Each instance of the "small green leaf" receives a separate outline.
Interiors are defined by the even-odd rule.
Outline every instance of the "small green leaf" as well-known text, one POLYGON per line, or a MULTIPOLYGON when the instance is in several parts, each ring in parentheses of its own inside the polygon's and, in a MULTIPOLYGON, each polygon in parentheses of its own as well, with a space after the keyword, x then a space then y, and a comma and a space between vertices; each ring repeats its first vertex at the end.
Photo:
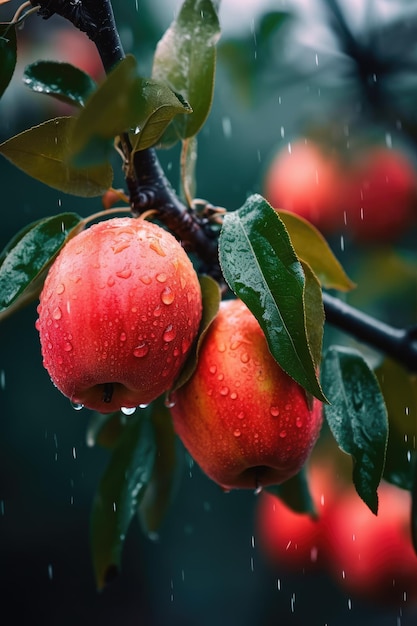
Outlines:
POLYGON ((326 353, 322 368, 322 382, 323 388, 331 404, 324 407, 326 419, 339 447, 353 458, 353 481, 358 493, 370 509, 376 514, 378 509, 377 488, 383 474, 388 436, 388 423, 386 406, 376 377, 359 352, 350 348, 339 346, 331 346, 326 353))
POLYGON ((89 96, 96 90, 97 86, 95 82, 88 74, 76 67, 68 63, 51 61, 39 61, 26 67, 23 78, 24 82, 29 88, 35 92, 53 96, 60 100, 73 105, 84 107, 89 96))
POLYGON ((69 117, 62 117, 48 121, 24 131, 0 144, 0 153, 27 174, 48 185, 63 192, 84 197, 102 196, 112 183, 113 174, 111 166, 107 163, 96 167, 77 168, 69 164, 70 146, 70 139, 73 133, 75 118, 69 117))
POLYGON ((156 452, 153 427, 146 410, 141 410, 140 415, 133 417, 127 424, 102 478, 96 495, 94 499, 91 518, 91 546, 97 586, 100 590, 116 576, 119 570, 123 545, 128 528, 140 502, 152 474, 156 452))
POLYGON ((334 255, 321 233, 311 224, 299 216, 286 211, 281 210, 277 213, 285 225, 289 234, 292 244, 299 258, 309 264, 314 273, 316 274, 323 287, 336 289, 340 291, 348 291, 354 288, 354 284, 348 277, 337 259, 334 255))
POLYGON ((288 374, 309 392, 321 400, 326 401, 317 378, 316 367, 310 350, 306 327, 306 317, 304 296, 305 280, 302 266, 295 253, 284 225, 269 204, 260 195, 252 195, 240 209, 225 215, 219 241, 219 257, 223 274, 232 291, 246 304, 258 320, 266 336, 269 348, 275 359, 288 374))
MULTIPOLYGON (((179 93, 192 107, 192 114, 186 116, 182 115, 175 118, 172 124, 178 139, 186 139, 197 134, 207 118, 211 107, 213 95, 216 60, 216 44, 220 36, 220 28, 216 10, 211 0, 185 0, 177 17, 170 26, 157 46, 153 64, 152 77, 157 80, 168 85, 175 93, 179 93)), ((171 138, 168 143, 172 143, 171 138)))
POLYGON ((10 24, 0 24, 0 97, 1 97, 9 84, 15 69, 17 56, 16 53, 16 30, 14 25, 10 24))
POLYGON ((402 488, 410 490, 412 486, 413 476, 412 456, 416 453, 417 439, 417 381, 415 376, 411 376, 408 371, 395 361, 386 358, 375 371, 378 380, 384 397, 388 413, 389 423, 389 433, 385 467, 384 468, 384 479, 402 488))
POLYGON ((171 415, 162 396, 152 403, 152 420, 155 432, 157 451, 153 472, 138 509, 139 520, 144 531, 153 538, 158 531, 172 502, 179 484, 179 480, 183 469, 180 462, 184 455, 179 454, 178 440, 174 430, 171 415))
POLYGON ((318 515, 309 488, 307 473, 304 466, 296 475, 279 485, 270 486, 265 488, 266 491, 274 495, 284 502, 290 509, 297 513, 304 513, 314 517, 318 515))
POLYGON ((0 320, 4 318, 34 299, 39 295, 47 272, 54 259, 69 238, 76 234, 82 221, 81 217, 73 213, 65 213, 38 221, 23 229, 7 246, 0 256, 0 320))
POLYGON ((219 309, 221 298, 220 288, 217 282, 209 276, 203 275, 199 277, 202 294, 203 310, 199 330, 198 339, 194 344, 178 378, 175 382, 172 390, 176 390, 187 382, 195 371, 197 364, 199 351, 208 328, 216 315, 219 309))
POLYGON ((107 159, 106 151, 92 151, 88 144, 110 145, 114 138, 124 132, 132 132, 133 151, 141 150, 155 144, 173 117, 180 112, 187 113, 191 110, 189 105, 180 99, 165 85, 139 76, 137 62, 133 56, 129 55, 121 61, 92 95, 78 117, 74 127, 71 145, 71 152, 78 162, 98 161, 107 159))

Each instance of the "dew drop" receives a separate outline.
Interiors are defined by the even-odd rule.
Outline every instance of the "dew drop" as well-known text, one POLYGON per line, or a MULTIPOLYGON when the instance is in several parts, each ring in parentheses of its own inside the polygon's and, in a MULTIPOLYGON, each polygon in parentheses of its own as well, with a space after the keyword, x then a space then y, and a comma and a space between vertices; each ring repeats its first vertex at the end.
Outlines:
POLYGON ((139 408, 142 409, 146 409, 149 405, 149 403, 141 403, 140 405, 139 403, 139 408))
POLYGON ((155 309, 153 313, 154 316, 156 317, 160 317, 162 310, 161 306, 158 305, 155 309))
POLYGON ((241 341, 235 340, 234 342, 233 340, 230 346, 231 350, 235 350, 241 345, 241 341))
POLYGON ((226 386, 220 388, 220 395, 225 397, 226 396, 229 394, 229 388, 226 386))
POLYGON ((107 280, 107 284, 110 288, 111 287, 115 284, 115 280, 113 276, 110 276, 107 280))
POLYGON ((279 411, 278 407, 274 406, 271 406, 270 409, 270 414, 274 417, 280 416, 279 415, 279 411))
POLYGON ((250 359, 249 354, 245 352, 241 354, 240 359, 242 363, 248 363, 250 359))
POLYGON ((164 304, 168 305, 172 304, 175 298, 175 294, 173 290, 168 286, 162 291, 161 295, 161 299, 164 304))
POLYGON ((174 407, 175 406, 175 402, 172 398, 168 392, 165 397, 164 402, 165 407, 169 409, 174 407))
POLYGON ((56 291, 56 292, 59 296, 60 295, 65 291, 65 285, 62 283, 61 283, 57 286, 56 291))
POLYGON ((168 325, 164 332, 163 336, 163 340, 166 342, 170 342, 174 340, 176 336, 176 332, 171 323, 170 325, 168 325))
POLYGON ((67 352, 71 352, 73 348, 72 344, 70 342, 66 342, 64 345, 64 351, 67 352))
POLYGON ((120 340, 121 342, 125 342, 127 338, 127 336, 125 332, 122 332, 120 335, 120 340))
POLYGON ((135 357, 140 358, 144 357, 148 354, 149 350, 149 346, 145 343, 141 343, 133 350, 133 354, 135 357))
POLYGON ((57 306, 54 310, 52 314, 53 319, 58 320, 60 320, 62 316, 62 312, 60 308, 60 307, 57 306))
POLYGON ((136 407, 121 407, 121 409, 120 410, 123 415, 129 416, 134 414, 136 410, 136 407))
POLYGON ((236 392, 232 392, 230 395, 230 398, 233 400, 237 399, 237 397, 238 397, 236 392))
POLYGON ((219 352, 224 353, 226 349, 226 344, 225 346, 224 342, 219 342, 217 346, 219 352))
POLYGON ((165 257, 166 255, 165 251, 163 249, 161 244, 159 240, 155 238, 151 240, 150 244, 150 248, 154 251, 160 256, 165 257))
POLYGON ((303 425, 303 420, 299 417, 297 417, 296 420, 295 425, 296 423, 296 427, 301 428, 303 425))
POLYGON ((120 278, 126 279, 130 277, 131 277, 132 273, 131 269, 127 268, 124 269, 116 272, 116 275, 120 278))
POLYGON ((238 419, 243 420, 245 416, 244 412, 242 411, 240 412, 239 412, 238 416, 237 414, 238 419))
POLYGON ((79 411, 83 409, 84 407, 85 406, 81 403, 73 402, 71 400, 71 404, 72 408, 76 411, 79 411))
POLYGON ((160 273, 156 275, 156 280, 161 283, 165 283, 167 279, 167 275, 164 273, 160 273))
POLYGON ((217 370, 217 366, 216 365, 212 365, 211 367, 210 365, 209 372, 214 375, 215 374, 217 370))
POLYGON ((282 430, 279 434, 280 438, 282 438, 282 439, 286 437, 287 436, 287 432, 284 430, 282 430))
POLYGON ((238 438, 239 437, 241 436, 241 430, 239 429, 235 429, 233 433, 234 437, 238 438))

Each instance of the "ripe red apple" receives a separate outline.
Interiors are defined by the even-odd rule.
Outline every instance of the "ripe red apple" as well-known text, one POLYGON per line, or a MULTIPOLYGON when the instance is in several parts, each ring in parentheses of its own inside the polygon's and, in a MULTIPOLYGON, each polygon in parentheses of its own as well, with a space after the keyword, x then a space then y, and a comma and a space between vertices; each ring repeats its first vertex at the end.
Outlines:
POLYGON ((208 330, 201 347, 197 368, 190 380, 171 395, 174 405, 171 410, 175 429, 190 454, 208 476, 224 488, 257 488, 282 482, 299 471, 307 459, 318 436, 322 422, 322 405, 315 399, 311 410, 304 390, 282 370, 269 352, 265 336, 257 320, 242 301, 235 299, 222 302, 218 313, 208 330))
POLYGON ((341 207, 341 200, 343 196, 343 178, 341 168, 336 157, 326 153, 315 143, 298 140, 291 144, 291 151, 287 148, 281 149, 270 162, 264 179, 263 190, 264 196, 275 209, 283 209, 294 213, 306 219, 318 228, 321 232, 329 234, 341 228, 343 224, 343 211, 341 207))
POLYGON ((328 464, 316 462, 308 468, 309 487, 316 511, 315 516, 295 512, 277 497, 267 492, 260 495, 255 515, 256 530, 258 543, 263 553, 269 562, 293 571, 311 570, 323 565, 325 561, 322 545, 323 541, 323 517, 328 509, 332 507, 339 494, 341 484, 334 472, 334 468, 328 464))
POLYGON ((73 402, 104 413, 149 403, 171 387, 183 364, 198 330, 202 309, 200 285, 192 264, 179 242, 169 233, 157 225, 142 219, 115 218, 93 225, 67 242, 50 269, 40 299, 38 325, 44 364, 56 386, 73 402))
POLYGON ((417 600, 417 557, 413 550, 411 542, 410 519, 411 501, 409 492, 403 490, 384 482, 379 486, 379 511, 376 517, 359 497, 354 489, 349 489, 341 498, 334 508, 328 511, 326 517, 326 549, 328 553, 329 569, 338 582, 349 592, 380 603, 397 603, 405 601, 417 600))
POLYGON ((347 229, 352 233, 353 238, 361 242, 370 241, 378 242, 393 241, 397 239, 406 231, 417 216, 417 185, 417 180, 415 170, 409 159, 401 151, 380 147, 375 147, 365 151, 355 158, 346 180, 345 198, 347 217, 347 229))

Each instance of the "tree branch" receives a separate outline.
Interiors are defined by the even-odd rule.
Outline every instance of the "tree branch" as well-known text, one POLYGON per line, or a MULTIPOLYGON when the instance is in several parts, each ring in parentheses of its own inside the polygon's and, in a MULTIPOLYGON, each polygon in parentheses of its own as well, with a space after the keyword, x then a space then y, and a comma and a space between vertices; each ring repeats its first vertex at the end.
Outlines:
POLYGON ((328 322, 353 336, 357 339, 380 351, 396 360, 406 367, 411 373, 417 373, 417 328, 399 329, 382 322, 350 306, 327 293, 323 293, 323 300, 326 318, 328 322))

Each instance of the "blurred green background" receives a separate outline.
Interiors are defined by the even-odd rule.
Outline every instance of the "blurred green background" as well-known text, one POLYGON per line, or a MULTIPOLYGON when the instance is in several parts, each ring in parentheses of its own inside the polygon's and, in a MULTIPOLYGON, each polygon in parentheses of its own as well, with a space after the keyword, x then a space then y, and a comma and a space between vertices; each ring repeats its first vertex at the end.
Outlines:
MULTIPOLYGON (((145 538, 135 520, 126 539, 121 576, 101 593, 96 592, 89 550, 89 513, 95 489, 108 459, 107 451, 86 447, 86 411, 74 412, 67 399, 54 389, 42 365, 35 324, 36 304, 3 321, 0 327, 0 572, 1 623, 63 626, 77 624, 161 626, 258 625, 346 625, 411 626, 417 623, 417 609, 406 604, 389 609, 346 596, 326 575, 291 574, 269 563, 259 549, 254 524, 257 500, 253 493, 235 492, 224 494, 187 459, 181 485, 157 540, 145 538)), ((323 120, 334 114, 339 123, 370 127, 369 117, 359 122, 346 105, 341 116, 340 101, 357 103, 360 96, 349 84, 351 76, 324 18, 322 3, 285 2, 285 8, 296 7, 302 16, 289 32, 275 13, 284 3, 223 1, 219 16, 225 28, 220 46, 216 88, 212 114, 200 135, 196 194, 230 210, 240 207, 250 193, 262 192, 262 178, 272 154, 314 124, 322 128, 323 120), (270 30, 260 39, 260 27, 266 11, 275 11, 270 30)), ((45 22, 32 16, 19 33, 19 59, 15 78, 0 103, 0 137, 1 141, 34 124, 63 113, 59 104, 27 91, 20 79, 23 66, 40 58, 63 58, 81 66, 87 52, 77 60, 83 36, 57 17, 45 22), (72 33, 67 49, 62 43, 65 32, 72 33)), ((410 268, 415 260, 415 239, 408 235, 395 252, 408 263, 390 283, 382 279, 389 266, 387 253, 340 245, 340 238, 330 242, 335 252, 360 287, 348 299, 393 324, 415 323, 417 294, 415 273, 410 268)), ((0 165, 2 220, 0 248, 24 225, 41 217, 65 211, 87 215, 101 209, 101 199, 78 199, 50 189, 30 179, 2 158, 0 165)), ((154 47, 180 4, 174 1, 114 0, 114 9, 126 51, 136 54, 148 76, 154 47)), ((390 11, 417 12, 417 2, 363 2, 345 3, 359 30, 383 20, 393 21, 390 11)), ((178 149, 160 155, 173 186, 178 183, 178 149)), ((375 127, 384 139, 388 133, 396 142, 392 120, 375 119, 375 127)), ((19 3, 4 4, 0 17, 5 22, 19 3)), ((403 133, 401 139, 413 153, 415 142, 403 133)), ((337 331, 326 329, 326 342, 339 337, 337 331)), ((120 172, 116 170, 115 187, 124 185, 120 172)), ((412 92, 413 76, 406 85, 412 92)))

